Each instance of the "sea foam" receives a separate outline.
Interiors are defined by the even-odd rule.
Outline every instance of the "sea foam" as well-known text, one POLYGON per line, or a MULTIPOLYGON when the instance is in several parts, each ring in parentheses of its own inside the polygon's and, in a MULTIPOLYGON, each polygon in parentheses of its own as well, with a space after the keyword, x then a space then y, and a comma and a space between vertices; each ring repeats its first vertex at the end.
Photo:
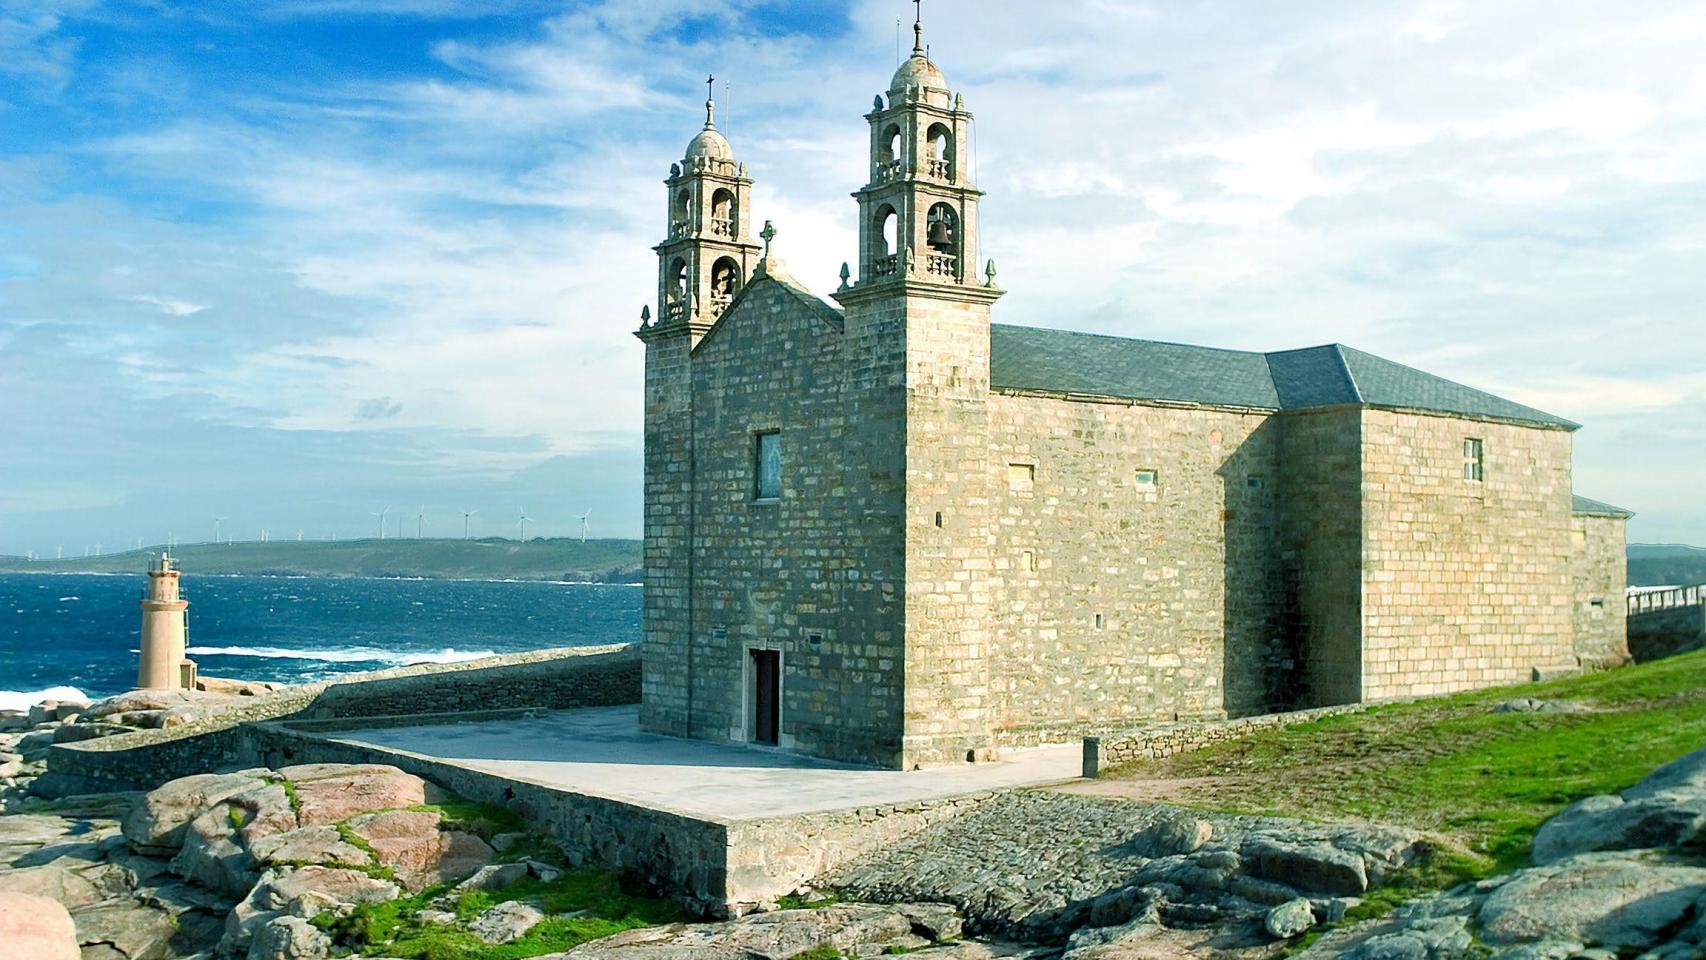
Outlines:
POLYGON ((450 647, 434 651, 403 651, 358 647, 349 647, 325 649, 308 649, 262 646, 198 647, 190 647, 185 653, 194 656, 225 656, 267 659, 287 659, 310 660, 338 663, 381 663, 398 666, 422 663, 450 663, 467 661, 495 656, 495 650, 459 650, 450 647))
POLYGON ((0 690, 0 710, 25 710, 45 700, 77 701, 86 702, 90 699, 79 689, 69 686, 57 686, 29 692, 0 690))

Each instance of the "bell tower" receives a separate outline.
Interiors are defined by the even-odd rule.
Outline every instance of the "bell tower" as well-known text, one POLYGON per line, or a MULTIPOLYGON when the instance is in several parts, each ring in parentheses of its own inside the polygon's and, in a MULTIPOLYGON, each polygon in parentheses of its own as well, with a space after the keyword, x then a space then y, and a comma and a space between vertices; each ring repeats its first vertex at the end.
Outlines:
POLYGON ((972 116, 926 52, 920 16, 913 50, 867 116, 871 134, 869 183, 857 192, 860 244, 857 277, 833 295, 843 305, 852 397, 857 397, 872 476, 895 477, 895 490, 873 486, 870 498, 893 523, 866 527, 868 536, 886 538, 882 550, 904 558, 899 588, 901 621, 885 654, 900 665, 899 764, 902 768, 993 757, 993 729, 989 592, 965 586, 983 582, 993 567, 989 417, 990 321, 992 304, 1002 295, 989 271, 978 277, 978 191, 967 163, 972 116), (903 503, 901 511, 887 510, 883 495, 903 503))
POLYGON ((896 71, 886 97, 878 95, 868 119, 871 135, 869 183, 854 195, 860 206, 860 285, 907 276, 934 283, 961 284, 978 283, 977 206, 982 194, 971 181, 967 158, 972 118, 961 96, 950 93, 945 77, 925 53, 921 20, 914 25, 915 43, 911 56, 896 71))
MULTIPOLYGON (((659 286, 657 327, 687 326, 694 346, 750 278, 760 254, 750 235, 750 201, 752 181, 747 177, 745 165, 737 162, 729 142, 715 127, 714 99, 708 96, 704 129, 689 143, 683 161, 672 165, 668 180, 668 238, 655 248, 659 256, 659 286)), ((706 81, 709 89, 714 83, 713 76, 706 81)))

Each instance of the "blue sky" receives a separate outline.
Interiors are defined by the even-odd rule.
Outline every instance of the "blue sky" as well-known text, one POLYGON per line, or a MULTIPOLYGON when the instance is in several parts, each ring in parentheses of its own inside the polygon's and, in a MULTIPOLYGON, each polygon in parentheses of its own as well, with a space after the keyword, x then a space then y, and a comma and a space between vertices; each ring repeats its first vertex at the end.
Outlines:
MULTIPOLYGON (((475 533, 513 535, 523 506, 531 533, 570 534, 590 508, 595 535, 638 534, 641 346, 629 335, 652 291, 667 168, 698 127, 705 72, 717 72, 726 130, 757 178, 756 217, 775 220, 792 272, 827 293, 854 246, 852 190, 864 180, 864 112, 893 69, 897 2, 454 2, 450 0, 257 0, 245 4, 0 0, 0 552, 45 554, 209 536, 216 515, 240 538, 362 535, 383 506, 427 514, 428 532, 460 532, 460 510, 476 508, 475 533)), ((1577 491, 1637 509, 1633 539, 1706 543, 1706 269, 1706 12, 1687 2, 1181 2, 928 0, 933 54, 977 114, 977 177, 988 192, 981 234, 1008 290, 998 320, 1265 350, 1338 340, 1577 419, 1577 491)))

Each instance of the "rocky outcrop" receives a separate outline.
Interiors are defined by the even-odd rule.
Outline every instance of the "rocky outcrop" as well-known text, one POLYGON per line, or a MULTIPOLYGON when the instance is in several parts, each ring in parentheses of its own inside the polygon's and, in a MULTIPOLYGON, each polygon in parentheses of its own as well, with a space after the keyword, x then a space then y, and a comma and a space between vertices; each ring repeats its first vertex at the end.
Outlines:
POLYGON ((780 911, 756 914, 726 923, 671 925, 638 929, 585 944, 559 956, 560 960, 783 960, 827 947, 848 956, 880 956, 887 952, 904 954, 934 942, 919 932, 903 907, 862 904, 837 904, 817 909, 780 911))
POLYGON ((123 832, 133 849, 145 855, 168 856, 175 854, 183 845, 185 832, 191 821, 216 804, 231 796, 262 785, 265 770, 250 770, 238 773, 197 775, 178 779, 148 793, 123 821, 123 832))
POLYGON ((1165 805, 1038 791, 1018 791, 997 796, 967 813, 844 866, 816 883, 856 900, 880 902, 937 901, 952 904, 965 913, 969 932, 1039 943, 1076 943, 1081 953, 1122 940, 1149 937, 1156 929, 1215 926, 1260 930, 1273 906, 1304 899, 1315 922, 1342 916, 1349 898, 1381 882, 1420 853, 1418 838, 1398 831, 1354 828, 1266 818, 1203 815, 1165 805), (1123 928, 1120 932, 1089 933, 1089 929, 1123 928))
POLYGON ((51 898, 15 892, 0 891, 0 942, 12 956, 34 960, 80 960, 80 948, 73 921, 63 905, 51 898))
POLYGON ((1357 960, 1451 960, 1491 954, 1492 960, 1564 960, 1575 957, 1643 956, 1652 960, 1706 956, 1706 857, 1700 847, 1699 809, 1706 798, 1706 749, 1663 767, 1621 795, 1589 798, 1568 807, 1541 828, 1535 837, 1532 867, 1406 903, 1385 920, 1334 932, 1301 955, 1312 960, 1341 957, 1357 960))

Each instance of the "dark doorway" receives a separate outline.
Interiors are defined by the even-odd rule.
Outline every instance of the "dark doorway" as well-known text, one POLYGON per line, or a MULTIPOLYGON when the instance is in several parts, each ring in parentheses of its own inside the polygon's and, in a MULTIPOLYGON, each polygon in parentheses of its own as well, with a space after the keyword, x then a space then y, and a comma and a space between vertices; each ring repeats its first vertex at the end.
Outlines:
POLYGON ((780 704, 780 655, 778 651, 752 650, 751 654, 753 662, 754 692, 753 741, 775 745, 778 741, 780 704))

